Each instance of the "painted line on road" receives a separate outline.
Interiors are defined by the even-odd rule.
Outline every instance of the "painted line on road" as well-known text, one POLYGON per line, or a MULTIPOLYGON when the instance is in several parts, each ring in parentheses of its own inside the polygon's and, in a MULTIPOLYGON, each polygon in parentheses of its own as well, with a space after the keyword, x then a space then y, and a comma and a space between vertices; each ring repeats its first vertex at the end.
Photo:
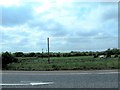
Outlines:
POLYGON ((98 72, 100 73, 96 72, 92 72, 94 73, 70 73, 71 75, 74 74, 118 74, 118 72, 98 72))
POLYGON ((0 86, 19 86, 30 85, 28 84, 11 84, 5 83, 7 84, 0 84, 0 86))
POLYGON ((1 74, 4 76, 4 74, 8 74, 19 75, 17 74, 22 75, 74 75, 87 74, 118 74, 120 72, 79 72, 75 73, 77 72, 71 72, 73 73, 70 72, 66 73, 68 72, 63 73, 57 72, 59 73, 55 72, 57 73, 0 73, 1 74))
POLYGON ((42 85, 53 84, 53 82, 31 82, 29 83, 24 83, 12 84, 10 83, 0 84, 0 86, 21 86, 32 85, 33 86, 38 85, 42 85))

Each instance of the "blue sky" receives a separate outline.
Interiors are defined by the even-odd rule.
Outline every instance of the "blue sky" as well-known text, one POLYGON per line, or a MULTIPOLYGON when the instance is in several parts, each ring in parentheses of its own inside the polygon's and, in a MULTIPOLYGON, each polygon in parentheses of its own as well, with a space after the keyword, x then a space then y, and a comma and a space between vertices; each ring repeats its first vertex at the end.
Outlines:
POLYGON ((71 0, 40 0, 38 3, 37 1, 27 2, 20 0, 15 0, 17 1, 11 0, 9 2, 6 0, 0 4, 1 11, 0 13, 2 21, 0 24, 1 40, 0 46, 2 51, 9 51, 14 52, 18 51, 29 52, 41 52, 42 48, 43 48, 45 52, 47 49, 47 37, 50 37, 50 51, 62 52, 67 51, 91 51, 104 50, 110 48, 117 48, 118 46, 118 3, 116 2, 83 2, 71 0))

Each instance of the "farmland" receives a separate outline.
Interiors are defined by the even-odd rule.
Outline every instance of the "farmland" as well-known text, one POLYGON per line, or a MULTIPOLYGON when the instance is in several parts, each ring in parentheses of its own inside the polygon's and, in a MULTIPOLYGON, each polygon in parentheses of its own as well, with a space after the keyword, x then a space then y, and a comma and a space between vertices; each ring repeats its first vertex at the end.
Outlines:
POLYGON ((8 64, 7 68, 5 69, 12 70, 27 70, 34 71, 32 70, 40 71, 44 70, 44 71, 48 70, 46 71, 57 70, 95 70, 110 69, 118 69, 118 59, 119 59, 118 57, 114 58, 95 58, 92 56, 75 56, 73 57, 51 57, 50 60, 50 65, 48 62, 48 58, 34 57, 18 57, 18 62, 16 63, 12 63, 8 64))
POLYGON ((95 52, 76 52, 73 51, 69 52, 63 52, 65 53, 59 52, 50 52, 50 54, 49 54, 46 52, 42 53, 38 52, 34 53, 36 52, 23 53, 25 52, 14 52, 16 53, 6 52, 2 53, 2 69, 5 70, 16 70, 33 71, 44 71, 61 70, 99 70, 112 69, 116 69, 120 68, 118 66, 119 62, 118 62, 120 58, 120 49, 109 49, 105 51, 95 52), (50 59, 50 60, 47 59, 51 58, 50 59), (101 56, 103 57, 100 57, 101 56))

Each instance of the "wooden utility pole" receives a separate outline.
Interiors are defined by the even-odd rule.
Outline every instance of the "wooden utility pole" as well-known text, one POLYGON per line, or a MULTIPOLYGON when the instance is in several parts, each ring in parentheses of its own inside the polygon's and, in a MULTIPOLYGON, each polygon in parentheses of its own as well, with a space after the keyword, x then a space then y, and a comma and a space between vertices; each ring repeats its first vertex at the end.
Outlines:
POLYGON ((49 37, 47 38, 48 48, 48 62, 50 65, 50 60, 49 49, 49 37))
POLYGON ((42 60, 43 58, 43 47, 42 49, 42 60))

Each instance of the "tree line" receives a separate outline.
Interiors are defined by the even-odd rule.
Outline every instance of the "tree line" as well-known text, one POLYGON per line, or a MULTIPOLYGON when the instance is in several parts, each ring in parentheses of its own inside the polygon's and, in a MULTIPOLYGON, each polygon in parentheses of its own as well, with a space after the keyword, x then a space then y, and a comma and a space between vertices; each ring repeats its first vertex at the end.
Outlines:
MULTIPOLYGON (((104 51, 94 51, 96 52, 92 51, 84 51, 86 52, 72 51, 67 53, 55 52, 50 52, 50 57, 64 57, 79 56, 93 56, 106 55, 108 56, 113 55, 119 55, 120 53, 120 49, 115 48, 111 49, 110 48, 104 51)), ((43 53, 37 52, 38 53, 33 52, 27 53, 20 52, 16 52, 11 54, 15 57, 47 57, 48 55, 48 53, 46 52, 41 52, 43 53)))
MULTIPOLYGON (((113 56, 118 57, 120 54, 120 49, 115 48, 111 49, 110 48, 104 51, 99 51, 93 52, 95 51, 91 51, 87 52, 89 51, 83 52, 72 51, 68 53, 63 53, 57 52, 59 53, 50 52, 50 57, 65 57, 80 56, 94 56, 94 58, 98 57, 100 55, 107 55, 107 57, 111 57, 111 55, 115 55, 113 56)), ((42 52, 43 53, 37 52, 38 53, 32 52, 28 53, 18 52, 13 53, 9 52, 5 51, 7 52, 2 52, 2 56, 1 54, 2 60, 2 67, 5 68, 7 64, 12 63, 18 62, 18 58, 16 57, 34 57, 43 58, 48 57, 48 54, 45 52, 46 53, 42 52)))

